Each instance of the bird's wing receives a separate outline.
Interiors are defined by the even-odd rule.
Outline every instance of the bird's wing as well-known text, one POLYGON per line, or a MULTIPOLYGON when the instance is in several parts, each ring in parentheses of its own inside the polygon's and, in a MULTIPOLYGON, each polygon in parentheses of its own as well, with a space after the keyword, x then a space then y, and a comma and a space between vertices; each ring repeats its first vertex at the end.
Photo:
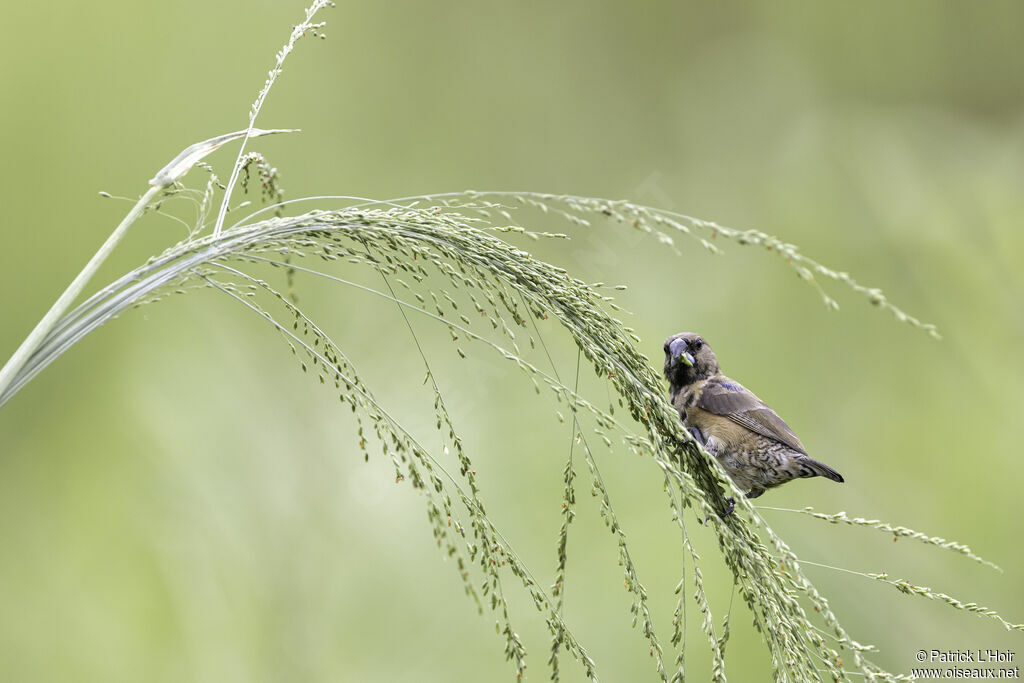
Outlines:
POLYGON ((754 394, 741 385, 726 378, 712 378, 706 382, 698 402, 700 408, 709 412, 724 416, 751 431, 779 442, 797 451, 807 454, 803 444, 781 417, 754 394))

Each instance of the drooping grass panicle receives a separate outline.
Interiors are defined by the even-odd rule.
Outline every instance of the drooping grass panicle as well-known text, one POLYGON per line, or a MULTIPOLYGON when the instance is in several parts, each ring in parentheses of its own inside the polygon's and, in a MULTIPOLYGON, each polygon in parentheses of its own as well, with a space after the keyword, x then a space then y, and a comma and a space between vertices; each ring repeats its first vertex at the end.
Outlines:
POLYGON ((484 196, 535 207, 545 212, 554 211, 575 226, 589 226, 593 217, 599 215, 651 236, 679 254, 673 234, 696 240, 705 249, 714 253, 720 252, 714 241, 720 236, 743 246, 759 246, 781 258, 803 280, 815 287, 829 309, 838 310, 838 302, 826 292, 814 274, 842 283, 852 290, 866 297, 871 304, 888 311, 899 321, 920 329, 936 339, 942 338, 935 325, 923 322, 890 302, 880 289, 859 284, 846 272, 830 268, 802 254, 797 246, 772 235, 756 230, 739 230, 677 212, 637 204, 630 201, 521 191, 468 191, 460 193, 448 193, 402 198, 398 202, 414 200, 443 201, 452 206, 458 206, 464 199, 477 200, 484 196))
POLYGON ((802 560, 804 564, 810 565, 859 576, 888 584, 895 587, 904 594, 921 596, 933 600, 944 602, 955 609, 971 612, 994 620, 1003 626, 1007 631, 1019 631, 1024 632, 1024 623, 1014 623, 1005 619, 996 611, 973 602, 964 602, 947 594, 936 591, 928 587, 916 585, 903 579, 891 579, 887 572, 864 572, 822 563, 802 560))
POLYGON ((876 519, 867 519, 859 517, 851 517, 844 511, 829 514, 815 511, 812 507, 797 509, 782 508, 758 505, 756 509, 804 514, 834 524, 844 524, 875 529, 892 535, 894 541, 904 537, 913 539, 926 544, 953 551, 977 562, 1002 572, 1002 568, 974 553, 967 545, 952 541, 936 536, 929 536, 923 533, 904 526, 895 525, 876 519))
MULTIPOLYGON (((511 622, 505 572, 517 578, 543 615, 552 635, 552 667, 557 675, 557 652, 568 651, 589 676, 596 676, 594 660, 577 640, 562 612, 575 475, 570 463, 563 472, 565 485, 555 587, 550 593, 542 587, 487 515, 481 486, 437 382, 428 354, 421 351, 445 452, 435 455, 380 404, 339 345, 258 271, 280 269, 368 292, 397 306, 413 334, 418 335, 409 313, 448 329, 461 356, 465 340, 512 363, 567 409, 603 516, 618 544, 626 589, 633 595, 632 612, 663 681, 685 679, 685 605, 691 598, 700 613, 700 628, 711 656, 713 680, 726 680, 727 622, 712 608, 704 584, 701 556, 690 543, 683 516, 689 507, 714 527, 723 558, 735 577, 735 589, 767 644, 778 680, 849 679, 839 651, 850 651, 855 672, 874 680, 902 680, 876 666, 865 655, 871 649, 855 641, 840 625, 825 599, 801 571, 798 558, 766 523, 710 457, 687 434, 663 395, 660 377, 637 350, 634 335, 611 315, 615 305, 599 286, 587 284, 505 240, 505 236, 545 234, 492 219, 510 220, 517 209, 515 198, 507 206, 474 193, 357 204, 293 216, 253 217, 215 235, 201 231, 102 289, 61 320, 0 401, 6 401, 32 377, 91 330, 127 310, 170 293, 212 288, 265 318, 280 332, 307 372, 335 388, 342 402, 358 415, 356 440, 362 450, 375 440, 395 468, 396 476, 423 492, 428 519, 439 547, 454 560, 469 596, 494 613, 517 675, 525 672, 525 648, 511 622), (609 448, 621 447, 650 457, 659 467, 689 567, 681 573, 680 594, 670 640, 678 649, 672 674, 663 665, 662 647, 626 536, 580 416, 584 414, 595 424, 593 434, 609 448), (632 418, 622 421, 563 382, 535 320, 552 317, 570 334, 580 353, 632 418), (537 338, 551 368, 545 371, 528 359, 520 337, 537 338), (342 276, 349 270, 368 269, 381 277, 381 290, 342 276), (723 520, 718 515, 728 494, 737 499, 737 513, 723 520), (450 458, 459 473, 451 473, 442 460, 450 458)), ((585 209, 598 216, 634 215, 593 202, 572 202, 563 217, 585 209)), ((523 206, 558 204, 550 196, 523 197, 523 206)), ((586 227, 587 218, 576 217, 568 231, 586 227)))
MULTIPOLYGON (((574 453, 576 442, 576 434, 579 428, 574 404, 570 409, 573 417, 570 434, 568 459, 563 470, 563 480, 565 484, 561 502, 562 510, 562 522, 559 530, 556 548, 556 566, 554 582, 551 588, 552 594, 556 599, 556 609, 564 616, 566 574, 568 558, 568 538, 570 526, 576 514, 575 507, 576 502, 574 481, 576 477, 574 459, 574 453)), ((551 669, 551 681, 560 681, 559 654, 564 637, 561 630, 556 630, 552 635, 551 651, 548 662, 551 669)), ((581 353, 577 353, 573 392, 578 394, 581 353)), ((536 331, 536 324, 531 316, 531 321, 536 331)), ((545 353, 550 356, 545 345, 545 353)))
MULTIPOLYGON (((500 617, 499 631, 506 637, 506 654, 515 664, 518 675, 525 673, 525 651, 511 623, 500 572, 506 566, 528 589, 538 607, 547 611, 549 624, 562 634, 562 642, 570 653, 583 664, 590 677, 594 678, 593 663, 506 539, 487 518, 471 475, 472 470, 461 472, 470 481, 469 493, 417 439, 377 402, 348 359, 319 328, 285 297, 271 288, 265 281, 255 279, 230 266, 215 263, 218 268, 248 283, 243 289, 231 282, 219 281, 204 273, 196 273, 215 288, 231 296, 266 319, 287 338, 292 350, 302 349, 324 384, 326 375, 332 375, 336 390, 342 391, 342 400, 351 403, 354 413, 358 408, 366 413, 386 454, 391 457, 398 481, 404 480, 407 472, 413 486, 426 496, 428 512, 438 546, 444 545, 447 556, 455 557, 468 593, 480 604, 480 595, 491 595, 490 606, 500 617), (279 323, 263 309, 247 298, 256 287, 269 292, 297 317, 293 330, 303 329, 301 335, 279 323), (471 521, 473 542, 468 545, 468 563, 449 530, 453 529, 464 539, 468 539, 464 526, 457 521, 450 497, 446 492, 449 486, 453 487, 471 521), (477 555, 485 580, 478 591, 471 583, 468 566, 477 555), (308 333, 316 340, 312 346, 302 339, 308 333)), ((360 448, 365 450, 367 443, 361 420, 358 432, 360 448)), ((463 468, 472 468, 467 459, 462 458, 463 468)), ((303 372, 308 370, 307 363, 302 362, 303 372)))

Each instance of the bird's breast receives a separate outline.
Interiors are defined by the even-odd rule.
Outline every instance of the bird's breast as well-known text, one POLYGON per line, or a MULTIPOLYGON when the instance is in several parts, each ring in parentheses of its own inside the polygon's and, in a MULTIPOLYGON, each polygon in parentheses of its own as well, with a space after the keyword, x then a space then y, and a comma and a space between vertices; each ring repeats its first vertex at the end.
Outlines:
POLYGON ((685 421, 687 412, 687 406, 693 405, 695 400, 695 393, 692 385, 688 385, 683 387, 673 388, 671 395, 672 404, 679 413, 681 418, 685 421))

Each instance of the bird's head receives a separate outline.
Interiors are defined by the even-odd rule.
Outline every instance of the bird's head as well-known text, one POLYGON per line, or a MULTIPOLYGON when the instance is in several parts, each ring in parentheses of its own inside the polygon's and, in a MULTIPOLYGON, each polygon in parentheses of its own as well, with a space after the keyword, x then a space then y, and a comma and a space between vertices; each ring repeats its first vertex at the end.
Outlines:
POLYGON ((670 336, 664 343, 665 359, 664 374, 672 385, 683 386, 715 375, 720 372, 718 361, 713 351, 700 335, 688 331, 670 336))

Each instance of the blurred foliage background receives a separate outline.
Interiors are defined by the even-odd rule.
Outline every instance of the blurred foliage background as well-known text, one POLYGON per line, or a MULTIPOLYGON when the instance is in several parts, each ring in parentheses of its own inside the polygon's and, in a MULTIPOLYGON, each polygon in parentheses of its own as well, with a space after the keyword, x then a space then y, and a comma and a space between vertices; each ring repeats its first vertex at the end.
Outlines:
MULTIPOLYGON (((1024 6, 1011 1, 981 3, 585 3, 350 3, 326 12, 328 41, 302 40, 262 115, 261 124, 305 130, 254 143, 281 171, 289 196, 347 194, 381 198, 466 188, 527 189, 635 200, 782 237, 941 328, 939 343, 833 285, 841 312, 827 313, 815 293, 770 255, 724 243, 724 257, 684 242, 681 258, 602 224, 567 243, 535 245, 538 253, 589 281, 628 283, 620 299, 655 366, 666 335, 688 328, 710 339, 727 373, 742 380, 783 414, 814 455, 840 469, 848 482, 800 481, 762 497, 763 505, 847 511, 958 539, 1006 569, 1002 575, 943 551, 781 512, 763 513, 804 559, 899 577, 996 608, 1012 621, 1024 620, 1019 483, 1024 472, 1019 436, 1024 387, 1024 55, 1018 46, 1024 6)), ((136 311, 94 332, 0 411, 0 679, 28 681, 480 681, 510 677, 490 615, 477 616, 454 571, 434 548, 421 503, 381 459, 362 460, 336 399, 304 378, 269 327, 223 297, 201 292, 136 311)), ((296 3, 99 3, 9 3, 0 32, 2 234, 0 356, 8 356, 130 206, 96 193, 137 196, 153 173, 186 145, 238 127, 303 5, 296 3)), ((480 352, 461 362, 441 329, 419 325, 478 470, 490 511, 543 584, 553 576, 561 480, 570 434, 523 376, 480 352)), ((855 638, 880 646, 879 664, 907 673, 918 649, 1009 648, 1021 656, 1021 640, 986 620, 912 597, 860 577, 807 567, 855 638)), ((581 469, 579 514, 569 544, 568 620, 596 658, 604 681, 646 680, 654 671, 641 635, 631 630, 614 540, 600 521, 581 469)), ((398 414, 429 434, 431 415, 420 368, 403 361, 412 343, 397 311, 355 291, 300 279, 297 287, 398 414)), ((599 458, 667 645, 681 554, 653 462, 617 452, 599 458)), ((138 225, 95 284, 110 279, 185 235, 182 226, 153 215, 138 225)), ((727 661, 733 680, 767 680, 767 654, 737 603, 727 661)), ((728 611, 730 582, 710 533, 692 526, 717 619, 728 611)), ((518 623, 532 658, 530 677, 544 681, 548 645, 542 623, 522 593, 518 623)), ((570 341, 551 326, 543 331, 565 376, 576 356, 570 341)), ((688 629, 695 681, 708 669, 695 621, 688 629)), ((605 388, 585 373, 582 386, 602 398, 605 388)), ((227 178, 232 153, 211 158, 227 178)), ((565 228, 536 216, 539 229, 565 228)))

